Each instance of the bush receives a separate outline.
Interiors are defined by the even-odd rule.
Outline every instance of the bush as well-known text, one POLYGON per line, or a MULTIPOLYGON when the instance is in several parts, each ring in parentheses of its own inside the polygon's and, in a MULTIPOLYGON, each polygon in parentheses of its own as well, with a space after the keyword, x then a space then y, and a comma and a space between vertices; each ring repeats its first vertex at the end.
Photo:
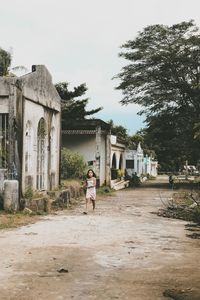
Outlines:
POLYGON ((33 196, 33 191, 31 187, 28 187, 25 192, 24 194, 24 198, 27 199, 31 199, 33 196))
POLYGON ((141 182, 139 176, 138 178, 137 174, 132 174, 132 176, 129 176, 127 173, 125 176, 125 180, 129 180, 129 187, 136 187, 140 186, 141 182))
POLYGON ((83 157, 76 152, 73 152, 67 149, 63 148, 61 151, 61 177, 62 179, 75 178, 83 178, 86 172, 86 168, 87 166, 85 162, 83 157))

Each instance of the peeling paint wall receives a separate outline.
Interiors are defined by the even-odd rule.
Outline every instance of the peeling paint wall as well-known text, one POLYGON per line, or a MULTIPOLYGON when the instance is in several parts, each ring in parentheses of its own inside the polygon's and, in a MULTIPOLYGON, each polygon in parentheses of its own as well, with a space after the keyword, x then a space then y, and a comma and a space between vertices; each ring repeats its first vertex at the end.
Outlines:
POLYGON ((40 65, 38 66, 33 66, 33 72, 20 77, 4 78, 0 78, 0 113, 9 113, 9 132, 8 145, 9 149, 8 166, 8 175, 10 179, 14 178, 19 180, 20 190, 23 194, 29 185, 35 191, 38 187, 37 183, 38 169, 40 163, 38 159, 44 156, 44 166, 43 168, 44 190, 56 188, 59 184, 60 145, 60 125, 61 111, 60 98, 52 82, 51 76, 45 66, 40 65), (43 144, 43 152, 41 156, 38 156, 38 124, 42 118, 46 125, 45 140, 43 144))

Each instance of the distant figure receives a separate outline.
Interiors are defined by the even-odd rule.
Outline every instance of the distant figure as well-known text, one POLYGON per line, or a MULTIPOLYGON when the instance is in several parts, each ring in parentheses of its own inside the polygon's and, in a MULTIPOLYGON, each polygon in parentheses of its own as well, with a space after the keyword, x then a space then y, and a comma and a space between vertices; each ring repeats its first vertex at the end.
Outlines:
POLYGON ((84 185, 86 188, 86 211, 83 213, 86 214, 88 213, 88 203, 92 202, 93 210, 94 212, 95 208, 96 192, 96 176, 93 170, 91 169, 89 169, 86 175, 86 180, 84 185))
POLYGON ((169 178, 169 183, 171 187, 172 188, 173 188, 174 182, 174 180, 173 175, 170 175, 169 178))

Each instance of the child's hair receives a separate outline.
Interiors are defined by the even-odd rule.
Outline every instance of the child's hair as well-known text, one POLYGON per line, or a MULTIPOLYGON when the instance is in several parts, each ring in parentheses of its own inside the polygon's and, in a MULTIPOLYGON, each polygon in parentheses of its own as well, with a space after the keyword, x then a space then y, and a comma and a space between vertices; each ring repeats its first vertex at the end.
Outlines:
POLYGON ((91 178, 89 176, 89 172, 92 171, 93 173, 93 177, 97 178, 96 177, 96 176, 95 172, 91 169, 90 168, 87 172, 86 177, 89 178, 91 178))

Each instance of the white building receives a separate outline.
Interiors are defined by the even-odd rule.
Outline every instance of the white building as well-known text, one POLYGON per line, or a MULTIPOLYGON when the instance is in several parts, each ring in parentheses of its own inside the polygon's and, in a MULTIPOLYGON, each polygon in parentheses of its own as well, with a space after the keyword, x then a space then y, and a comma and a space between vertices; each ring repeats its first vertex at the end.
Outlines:
POLYGON ((120 170, 122 174, 125 172, 125 145, 122 143, 117 141, 117 137, 113 135, 111 135, 111 159, 110 163, 111 167, 111 180, 115 179, 115 175, 114 174, 116 170, 120 170), (113 173, 112 175, 112 171, 114 171, 113 173))
POLYGON ((61 111, 60 98, 52 82, 51 76, 45 66, 42 65, 32 66, 32 72, 20 77, 1 77, 0 80, 0 175, 1 186, 5 177, 9 179, 18 179, 20 186, 20 190, 23 194, 28 187, 35 190, 44 190, 53 189, 59 185, 60 138, 60 119, 61 111))
POLYGON ((137 174, 137 176, 146 175, 148 174, 155 177, 157 176, 157 170, 158 162, 152 159, 152 157, 145 155, 144 157, 144 155, 140 142, 137 147, 137 150, 126 150, 125 153, 126 170, 128 175, 131 176, 134 174, 137 174))

